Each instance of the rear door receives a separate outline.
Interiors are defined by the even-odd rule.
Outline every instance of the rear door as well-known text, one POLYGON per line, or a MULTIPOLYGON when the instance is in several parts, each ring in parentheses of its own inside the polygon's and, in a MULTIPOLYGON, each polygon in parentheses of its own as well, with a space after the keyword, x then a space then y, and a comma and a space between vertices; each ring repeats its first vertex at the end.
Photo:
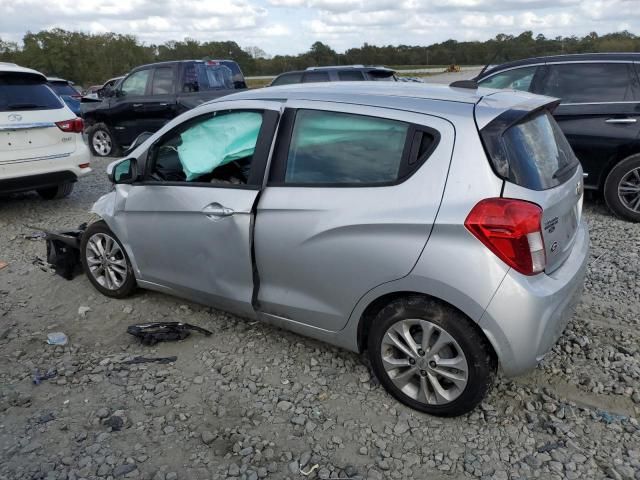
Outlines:
POLYGON ((272 163, 269 182, 258 203, 255 238, 256 263, 260 281, 257 306, 260 313, 271 318, 287 319, 330 331, 342 329, 358 300, 369 290, 383 283, 403 277, 411 271, 427 241, 441 200, 453 147, 454 129, 449 122, 435 117, 372 107, 308 101, 290 101, 279 130, 279 139, 272 163))
POLYGON ((561 104, 554 110, 553 115, 563 131, 588 176, 584 182, 588 185, 594 187, 601 185, 610 162, 625 154, 630 144, 634 142, 640 133, 640 88, 632 63, 616 62, 604 63, 586 62, 582 63, 552 64, 545 67, 545 73, 536 92, 561 99, 561 104))
POLYGON ((57 158, 67 156, 76 149, 75 134, 66 134, 59 129, 55 122, 72 119, 74 115, 66 108, 59 97, 45 84, 44 79, 33 75, 13 73, 0 73, 0 178, 3 174, 3 165, 31 161, 57 158))

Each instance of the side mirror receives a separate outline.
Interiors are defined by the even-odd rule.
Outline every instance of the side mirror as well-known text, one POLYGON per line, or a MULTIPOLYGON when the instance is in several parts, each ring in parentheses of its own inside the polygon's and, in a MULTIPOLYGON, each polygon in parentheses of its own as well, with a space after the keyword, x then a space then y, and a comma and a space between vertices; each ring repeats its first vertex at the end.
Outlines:
POLYGON ((110 172, 108 171, 109 180, 115 184, 130 184, 135 182, 138 176, 137 167, 137 162, 135 158, 128 158, 114 165, 110 172))

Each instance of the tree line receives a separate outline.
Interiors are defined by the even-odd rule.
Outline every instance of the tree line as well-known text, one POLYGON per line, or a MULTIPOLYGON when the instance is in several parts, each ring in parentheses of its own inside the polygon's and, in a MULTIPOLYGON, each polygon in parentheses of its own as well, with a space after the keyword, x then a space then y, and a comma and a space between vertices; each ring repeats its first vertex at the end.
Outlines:
POLYGON ((526 31, 517 36, 500 34, 490 40, 461 42, 451 40, 426 46, 393 45, 377 46, 367 44, 338 53, 323 42, 315 42, 308 51, 297 55, 283 55, 269 56, 258 46, 241 48, 235 41, 215 41, 203 42, 191 39, 180 41, 169 41, 160 45, 146 45, 133 36, 113 33, 93 34, 56 29, 24 34, 22 44, 0 40, 0 61, 12 62, 38 70, 48 75, 63 77, 84 86, 99 84, 112 77, 125 74, 138 65, 160 61, 184 59, 231 59, 237 61, 246 75, 273 75, 289 70, 302 69, 312 66, 351 64, 400 65, 472 65, 501 62, 542 55, 594 52, 640 52, 640 37, 627 31, 599 35, 593 32, 583 37, 574 36, 549 38, 526 31))

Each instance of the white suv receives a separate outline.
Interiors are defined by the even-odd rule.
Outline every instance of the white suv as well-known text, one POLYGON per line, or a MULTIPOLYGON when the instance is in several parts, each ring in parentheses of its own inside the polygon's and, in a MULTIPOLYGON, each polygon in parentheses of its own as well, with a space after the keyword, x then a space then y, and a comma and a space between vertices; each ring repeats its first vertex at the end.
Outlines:
POLYGON ((22 191, 35 190, 45 199, 61 198, 70 194, 77 179, 91 171, 89 150, 82 139, 83 123, 47 85, 46 77, 37 71, 6 63, 0 63, 0 194, 22 191))

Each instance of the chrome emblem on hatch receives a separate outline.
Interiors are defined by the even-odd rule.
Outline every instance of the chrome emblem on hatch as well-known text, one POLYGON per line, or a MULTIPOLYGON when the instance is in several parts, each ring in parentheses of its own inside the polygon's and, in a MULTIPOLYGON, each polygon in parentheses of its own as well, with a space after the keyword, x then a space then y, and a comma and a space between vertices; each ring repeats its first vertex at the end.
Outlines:
POLYGON ((550 249, 553 254, 557 249, 558 249, 559 245, 557 241, 554 241, 550 249))
POLYGON ((582 186, 582 182, 577 182, 576 187, 576 195, 579 196, 581 195, 583 190, 582 186))
POLYGON ((14 113, 8 115, 8 120, 11 121, 17 122, 22 120, 22 115, 14 113))

